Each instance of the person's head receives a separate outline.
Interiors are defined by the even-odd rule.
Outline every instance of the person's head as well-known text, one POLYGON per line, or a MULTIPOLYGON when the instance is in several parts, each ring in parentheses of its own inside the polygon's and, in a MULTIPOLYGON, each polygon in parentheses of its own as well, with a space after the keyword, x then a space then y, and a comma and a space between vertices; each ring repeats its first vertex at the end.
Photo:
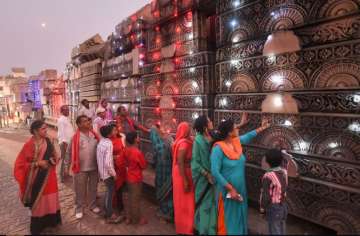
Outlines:
POLYGON ((126 142, 130 145, 135 145, 139 144, 140 140, 139 136, 138 136, 137 132, 130 132, 126 134, 126 142))
POLYGON ((124 117, 128 116, 128 111, 125 106, 119 106, 117 110, 117 114, 120 116, 124 117))
POLYGON ((92 122, 91 118, 90 118, 85 115, 80 115, 82 116, 78 116, 76 120, 76 124, 81 131, 90 131, 92 128, 92 122))
POLYGON ((233 121, 230 119, 221 122, 218 127, 217 138, 222 141, 228 138, 234 138, 238 136, 238 130, 235 126, 233 121))
POLYGON ((112 124, 111 125, 107 125, 100 128, 100 133, 102 137, 107 138, 112 138, 116 137, 117 133, 116 126, 112 124))
POLYGON ((277 149, 270 149, 265 155, 265 159, 268 164, 271 168, 280 167, 283 161, 283 156, 281 150, 277 149))
POLYGON ((194 123, 194 127, 195 131, 201 134, 203 134, 207 131, 209 131, 213 129, 213 124, 211 120, 206 115, 202 115, 196 119, 194 123))
POLYGON ((81 102, 82 105, 88 109, 89 109, 89 101, 87 99, 83 99, 81 102))
POLYGON ((102 107, 106 109, 108 105, 108 103, 107 99, 102 99, 100 104, 101 104, 102 107))
POLYGON ((191 132, 191 128, 189 124, 190 123, 184 122, 182 122, 178 125, 176 135, 176 140, 185 138, 185 139, 190 137, 191 132))
POLYGON ((116 122, 116 128, 119 136, 121 133, 124 133, 124 129, 122 123, 120 122, 116 122))
POLYGON ((106 115, 106 110, 102 107, 98 107, 96 110, 96 112, 97 116, 103 118, 101 119, 105 119, 106 115))
POLYGON ((61 114, 67 117, 68 115, 69 117, 69 107, 66 105, 62 105, 64 106, 61 106, 60 110, 61 114))
POLYGON ((40 120, 36 120, 31 124, 30 129, 30 133, 35 136, 39 137, 44 138, 47 136, 47 126, 44 121, 40 120))

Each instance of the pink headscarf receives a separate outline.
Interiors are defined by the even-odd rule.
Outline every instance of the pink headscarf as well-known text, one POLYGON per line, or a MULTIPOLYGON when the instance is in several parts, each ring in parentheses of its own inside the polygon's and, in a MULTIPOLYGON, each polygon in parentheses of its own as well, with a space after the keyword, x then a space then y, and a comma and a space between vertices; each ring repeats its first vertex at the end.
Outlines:
POLYGON ((185 143, 189 144, 191 148, 193 142, 190 138, 190 134, 191 128, 188 122, 183 122, 178 125, 178 126, 175 140, 172 148, 173 154, 173 160, 177 160, 177 155, 180 144, 185 143))

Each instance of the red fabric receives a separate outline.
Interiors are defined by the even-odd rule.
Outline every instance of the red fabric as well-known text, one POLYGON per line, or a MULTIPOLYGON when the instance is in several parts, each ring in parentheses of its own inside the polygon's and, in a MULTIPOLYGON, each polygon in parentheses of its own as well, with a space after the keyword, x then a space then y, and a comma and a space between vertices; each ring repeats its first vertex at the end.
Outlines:
POLYGON ((185 193, 184 189, 183 178, 180 173, 180 169, 177 163, 179 149, 186 149, 185 161, 188 163, 191 161, 192 155, 192 142, 189 137, 190 127, 188 123, 184 122, 179 124, 176 136, 176 139, 173 146, 173 170, 172 174, 173 182, 173 196, 174 206, 175 222, 176 234, 193 234, 194 221, 195 205, 194 186, 192 181, 192 177, 191 168, 189 164, 185 164, 185 173, 190 184, 191 192, 185 193))
MULTIPOLYGON (((27 179, 30 169, 31 163, 34 157, 35 149, 35 145, 34 138, 32 138, 25 143, 22 149, 18 155, 15 162, 14 169, 14 176, 19 185, 20 189, 20 195, 21 199, 22 199, 26 189, 27 179)), ((46 195, 59 192, 58 191, 56 172, 56 167, 51 167, 49 171, 49 175, 45 186, 42 195, 46 195)), ((44 154, 47 147, 45 143, 41 148, 38 160, 42 160, 44 154)))
POLYGON ((141 183, 143 180, 143 176, 142 171, 147 167, 147 163, 145 159, 144 154, 136 147, 126 147, 124 150, 124 158, 126 162, 127 171, 126 178, 127 183, 141 183))
MULTIPOLYGON (((71 155, 72 153, 71 160, 72 168, 71 168, 73 173, 76 174, 80 172, 80 168, 79 151, 80 135, 80 131, 79 128, 73 137, 72 142, 72 147, 71 155)), ((89 132, 94 135, 98 142, 100 139, 97 133, 92 130, 89 132)))
POLYGON ((124 145, 121 138, 117 137, 112 139, 111 140, 113 144, 113 152, 115 168, 116 173, 117 177, 115 183, 116 190, 117 190, 125 183, 126 179, 126 164, 123 153, 124 149, 124 145))

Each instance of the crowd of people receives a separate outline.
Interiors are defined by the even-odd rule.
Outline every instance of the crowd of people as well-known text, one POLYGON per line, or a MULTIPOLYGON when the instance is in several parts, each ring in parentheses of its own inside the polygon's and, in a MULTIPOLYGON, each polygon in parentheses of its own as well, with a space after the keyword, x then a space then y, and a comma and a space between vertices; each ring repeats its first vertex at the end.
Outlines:
MULTIPOLYGON (((148 129, 129 117, 128 110, 121 105, 114 116, 104 98, 95 110, 91 109, 87 100, 83 100, 76 119, 77 130, 74 130, 69 118, 69 108, 65 106, 61 107, 61 116, 58 120, 58 140, 61 154, 57 153, 53 141, 46 136, 47 126, 43 121, 38 120, 33 122, 30 129, 32 136, 28 142, 24 145, 15 162, 14 175, 20 186, 20 195, 23 205, 31 209, 31 234, 38 234, 48 227, 55 227, 61 223, 60 209, 56 171, 56 165, 60 163, 60 181, 64 181, 70 173, 73 177, 73 186, 75 194, 75 218, 82 219, 85 207, 97 214, 103 214, 106 223, 113 224, 125 223, 142 225, 148 223, 141 211, 143 172, 147 167, 147 162, 139 147, 140 139, 137 131, 141 131, 149 135, 152 144, 155 164, 155 187, 159 208, 157 212, 158 217, 169 222, 174 222, 177 234, 224 235, 248 234, 247 211, 248 205, 245 176, 246 160, 242 145, 250 143, 256 136, 270 126, 268 120, 263 120, 261 127, 239 136, 239 129, 248 123, 248 115, 244 112, 240 123, 236 124, 231 120, 223 120, 215 130, 209 117, 204 115, 196 119, 193 126, 197 136, 192 137, 192 126, 186 122, 180 122, 174 139, 159 123, 148 129), (106 186, 103 209, 97 203, 97 192, 99 180, 106 186), (127 191, 127 199, 123 196, 127 191)), ((260 212, 265 214, 269 225, 269 234, 285 234, 287 210, 286 201, 286 190, 289 176, 297 176, 297 167, 291 156, 283 150, 272 149, 267 152, 263 161, 263 168, 267 170, 262 180, 263 184, 261 191, 260 212)))

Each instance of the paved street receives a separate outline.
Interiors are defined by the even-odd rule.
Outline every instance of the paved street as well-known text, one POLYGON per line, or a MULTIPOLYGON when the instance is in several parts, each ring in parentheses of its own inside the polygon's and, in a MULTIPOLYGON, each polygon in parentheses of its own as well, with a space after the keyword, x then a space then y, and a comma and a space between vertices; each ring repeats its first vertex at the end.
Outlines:
MULTIPOLYGON (((2 199, 0 206, 0 213, 1 217, 0 226, 0 234, 29 234, 29 222, 30 218, 29 211, 21 205, 18 196, 18 186, 13 177, 13 164, 17 154, 25 141, 29 136, 27 131, 23 130, 6 129, 0 131, 0 195, 2 199)), ((142 201, 142 208, 146 217, 149 221, 149 225, 133 227, 124 224, 116 225, 107 225, 101 217, 89 212, 85 212, 85 216, 81 221, 75 220, 73 206, 73 192, 71 188, 71 179, 64 184, 59 184, 60 192, 61 210, 63 225, 54 231, 47 233, 66 234, 156 234, 174 234, 174 229, 173 225, 162 222, 155 216, 156 206, 147 200, 142 201)), ((101 200, 105 189, 100 184, 99 189, 99 204, 101 204, 101 200)))

